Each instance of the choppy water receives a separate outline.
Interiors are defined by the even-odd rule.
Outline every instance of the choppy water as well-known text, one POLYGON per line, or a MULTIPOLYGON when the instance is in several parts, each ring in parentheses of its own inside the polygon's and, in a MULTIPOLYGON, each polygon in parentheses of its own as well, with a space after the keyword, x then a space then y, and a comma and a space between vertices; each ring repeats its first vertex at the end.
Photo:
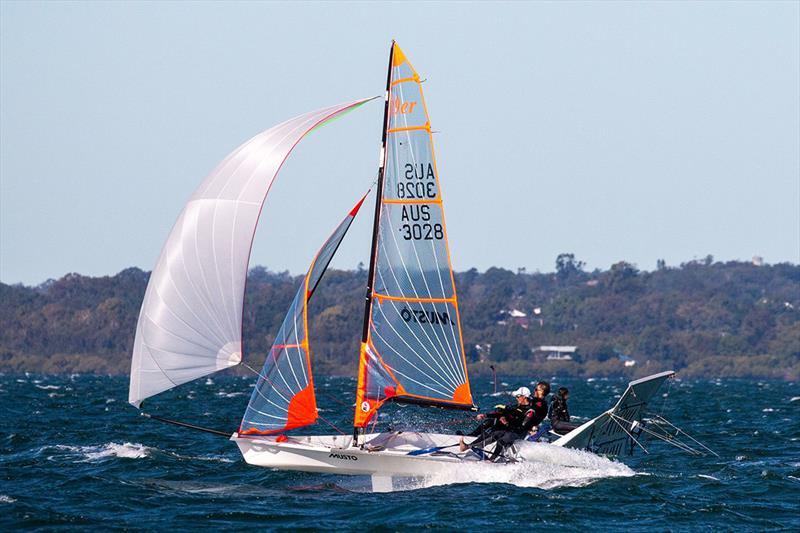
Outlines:
MULTIPOLYGON (((534 446, 528 452, 533 462, 503 467, 477 464, 463 468, 457 474, 430 478, 390 494, 371 494, 367 478, 271 471, 245 465, 234 444, 222 438, 143 419, 126 403, 127 382, 124 378, 20 376, 0 376, 0 528, 83 529, 98 525, 137 530, 217 528, 316 529, 335 528, 409 530, 418 528, 502 531, 543 525, 618 531, 800 530, 800 385, 795 383, 744 381, 678 381, 671 384, 668 397, 655 402, 657 409, 712 447, 721 457, 692 457, 658 442, 648 445, 651 453, 613 462, 585 453, 534 446), (555 453, 561 466, 551 464, 555 453)), ((216 378, 191 384, 152 402, 152 412, 226 430, 235 428, 249 396, 251 379, 216 378)), ((610 406, 626 385, 622 380, 554 380, 572 389, 571 412, 589 417, 610 406)), ((378 426, 450 431, 469 427, 462 414, 395 406, 378 426)), ((348 432, 354 384, 351 379, 317 379, 323 417, 348 432)), ((484 409, 508 398, 492 395, 487 380, 472 380, 484 409)), ((511 390, 528 380, 508 379, 503 389, 511 390)), ((323 424, 312 432, 333 432, 323 424)))

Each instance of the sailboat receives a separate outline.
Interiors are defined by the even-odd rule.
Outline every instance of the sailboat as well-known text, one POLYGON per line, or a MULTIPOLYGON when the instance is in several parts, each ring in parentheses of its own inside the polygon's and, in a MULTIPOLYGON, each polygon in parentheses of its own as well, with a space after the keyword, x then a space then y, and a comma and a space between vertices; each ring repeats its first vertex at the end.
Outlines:
MULTIPOLYGON (((271 468, 372 476, 375 489, 390 488, 392 477, 426 475, 439 468, 452 468, 481 457, 451 450, 458 437, 438 433, 369 431, 383 405, 392 403, 475 411, 462 338, 461 322, 430 120, 420 77, 396 42, 390 47, 370 259, 356 388, 352 434, 297 436, 290 431, 316 423, 319 418, 312 371, 313 353, 308 333, 308 304, 366 196, 350 210, 312 260, 258 376, 239 428, 227 436, 237 445, 247 463, 271 468)), ((306 134, 373 99, 367 97, 301 115, 260 133, 235 150, 206 177, 180 215, 167 240, 151 276, 140 313, 133 348, 129 402, 140 409, 144 400, 179 385, 243 363, 242 316, 247 269, 256 225, 271 186, 287 156, 306 134)), ((565 436, 558 436, 552 444, 618 454, 641 420, 644 407, 671 371, 633 382, 614 408, 565 436)), ((183 426, 198 427, 153 416, 183 426)))

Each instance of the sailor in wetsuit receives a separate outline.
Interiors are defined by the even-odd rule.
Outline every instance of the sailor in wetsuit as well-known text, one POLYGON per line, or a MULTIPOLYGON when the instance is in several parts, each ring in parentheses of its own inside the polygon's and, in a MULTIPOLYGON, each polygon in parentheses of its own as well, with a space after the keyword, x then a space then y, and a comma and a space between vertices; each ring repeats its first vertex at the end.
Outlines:
POLYGON ((467 446, 462 437, 460 441, 460 450, 464 451, 471 448, 481 451, 490 444, 497 443, 489 459, 495 461, 517 440, 524 438, 528 433, 547 416, 547 407, 546 396, 549 392, 549 384, 541 381, 537 386, 533 399, 529 397, 530 391, 524 386, 513 393, 517 399, 518 404, 510 409, 504 410, 503 414, 487 434, 483 435, 467 446))
POLYGON ((537 382, 534 392, 534 396, 530 398, 531 414, 531 418, 526 424, 526 429, 525 434, 535 432, 538 427, 547 416, 548 410, 548 406, 547 397, 550 392, 550 386, 548 382, 544 381, 537 382))
POLYGON ((511 423, 514 418, 523 416, 523 412, 519 412, 519 408, 522 404, 523 400, 530 396, 530 390, 526 387, 520 387, 511 394, 517 399, 517 404, 499 405, 495 406, 495 410, 489 413, 483 414, 477 414, 476 419, 481 422, 477 427, 466 435, 475 437, 488 435, 492 430, 505 430, 509 429, 511 423))
POLYGON ((569 412, 567 401, 569 397, 569 390, 564 387, 560 387, 552 402, 549 411, 549 416, 553 430, 558 434, 563 435, 578 427, 578 424, 574 424, 570 422, 571 418, 569 412))

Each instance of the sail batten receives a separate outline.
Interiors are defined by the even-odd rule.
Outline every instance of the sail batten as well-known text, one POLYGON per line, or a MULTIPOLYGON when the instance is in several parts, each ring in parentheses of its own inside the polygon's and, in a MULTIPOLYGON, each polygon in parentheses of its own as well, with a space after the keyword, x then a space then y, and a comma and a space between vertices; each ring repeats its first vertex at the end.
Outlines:
POLYGON ((263 203, 275 177, 294 146, 311 130, 346 111, 362 105, 370 98, 329 107, 290 119, 257 135, 241 145, 220 162, 193 193, 170 232, 149 281, 142 305, 134 339, 129 396, 129 402, 138 407, 144 399, 184 383, 240 363, 242 359, 242 314, 248 262, 254 234, 263 203))
POLYGON ((390 58, 379 186, 364 331, 360 353, 355 422, 356 428, 364 427, 383 403, 389 399, 414 403, 462 408, 472 408, 458 309, 458 301, 451 264, 440 187, 434 153, 430 122, 419 77, 400 48, 393 43, 390 58))

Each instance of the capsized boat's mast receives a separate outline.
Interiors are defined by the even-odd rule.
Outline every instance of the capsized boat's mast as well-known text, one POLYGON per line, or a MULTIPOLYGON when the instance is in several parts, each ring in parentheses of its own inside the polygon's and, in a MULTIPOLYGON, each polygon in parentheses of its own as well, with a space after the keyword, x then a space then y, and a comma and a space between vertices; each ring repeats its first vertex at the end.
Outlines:
MULTIPOLYGON (((366 343, 369 332, 369 325, 373 295, 373 281, 375 272, 381 207, 383 195, 383 187, 386 158, 387 137, 389 118, 389 106, 394 49, 395 41, 393 40, 391 44, 388 64, 385 97, 385 103, 382 128, 382 140, 379 164, 376 194, 371 251, 367 284, 362 335, 362 343, 366 343)), ((354 445, 356 444, 360 428, 354 426, 354 445)))

